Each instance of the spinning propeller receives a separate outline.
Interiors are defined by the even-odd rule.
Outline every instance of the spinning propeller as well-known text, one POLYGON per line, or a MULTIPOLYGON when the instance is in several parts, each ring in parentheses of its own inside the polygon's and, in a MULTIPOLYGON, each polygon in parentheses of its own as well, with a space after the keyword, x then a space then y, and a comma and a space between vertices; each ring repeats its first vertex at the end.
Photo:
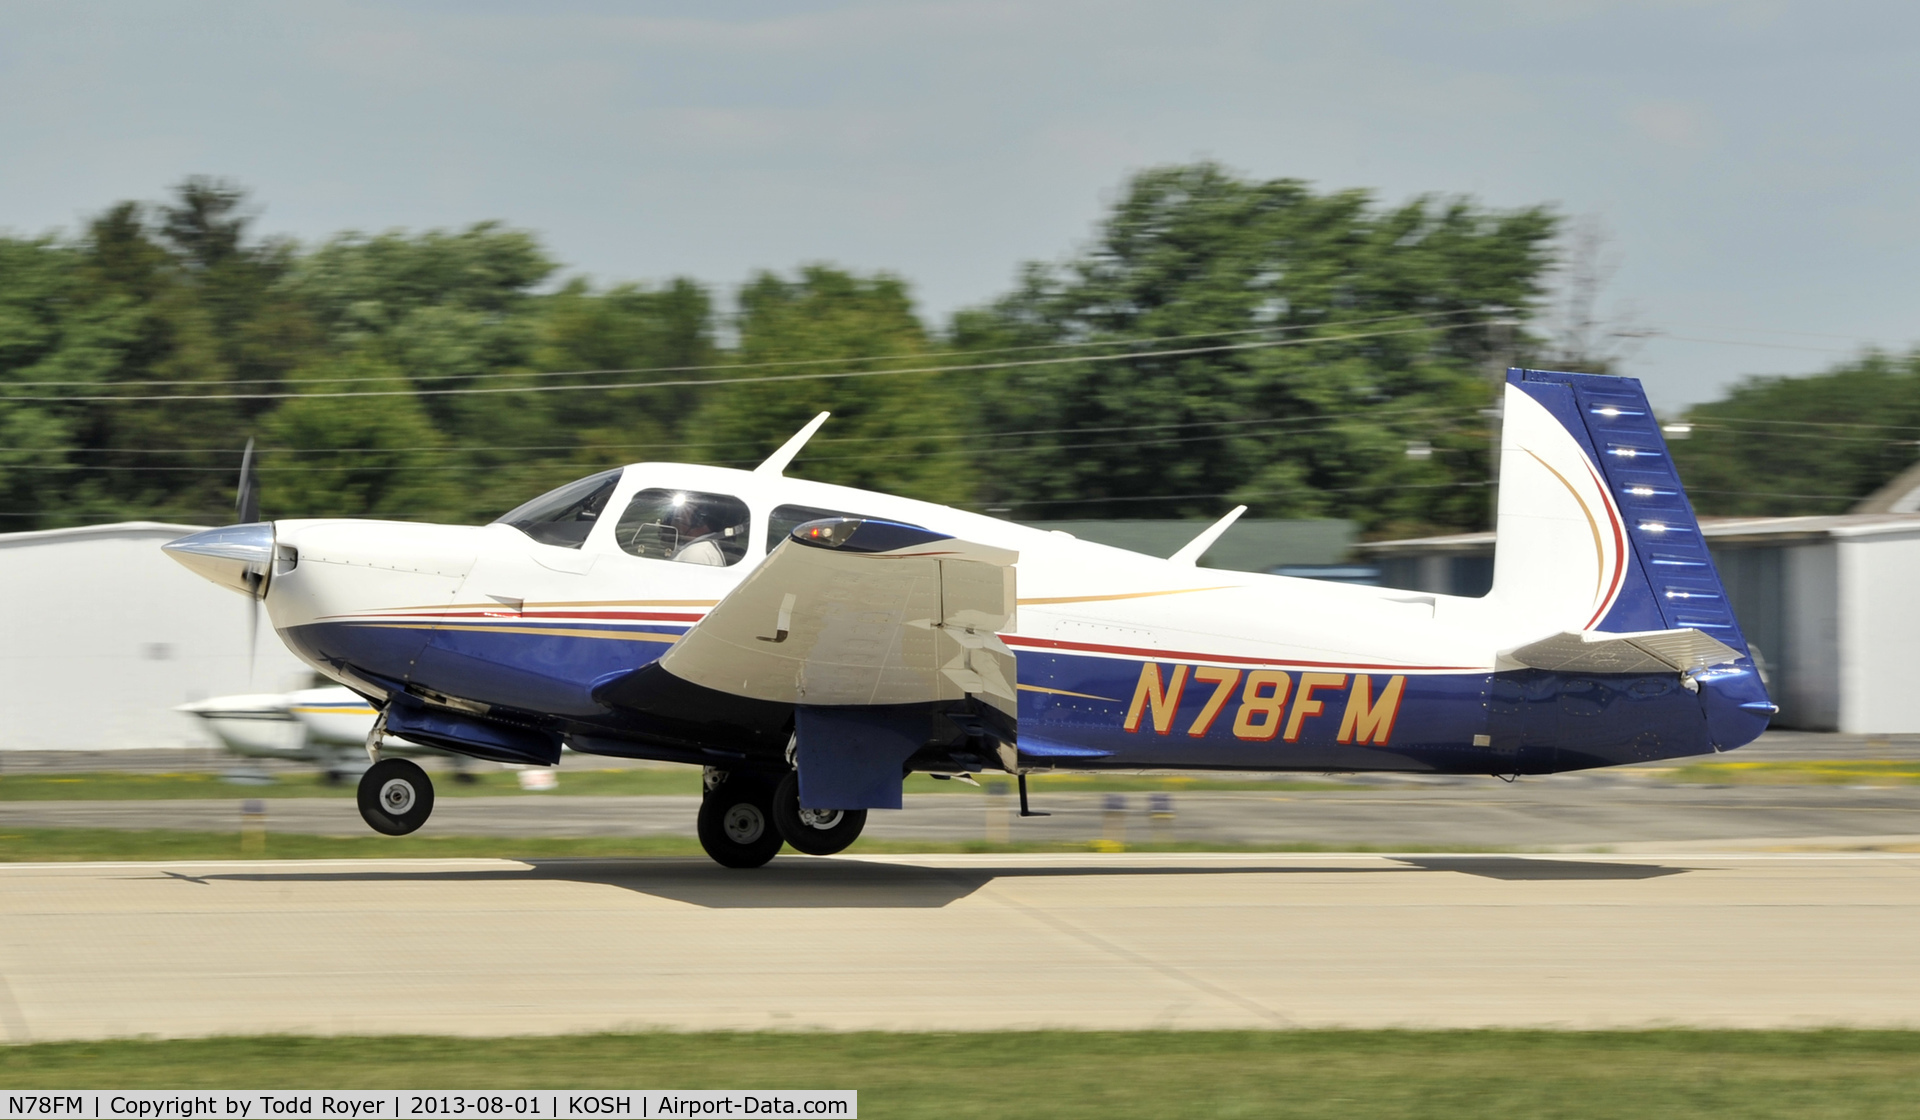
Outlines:
MULTIPOLYGON (((254 439, 250 437, 244 450, 236 497, 237 522, 243 525, 256 524, 260 519, 259 487, 253 461, 254 439)), ((255 585, 250 601, 248 627, 248 687, 251 688, 257 657, 257 642, 259 613, 269 572, 263 570, 257 573, 249 572, 255 585)), ((268 564, 271 564, 271 545, 268 564)))
POLYGON ((274 525, 259 521, 259 487, 253 453, 254 441, 249 439, 243 458, 236 502, 236 514, 241 523, 204 531, 165 544, 162 548, 178 562, 208 579, 247 595, 251 600, 248 637, 250 683, 256 654, 259 607, 271 577, 275 552, 274 525))

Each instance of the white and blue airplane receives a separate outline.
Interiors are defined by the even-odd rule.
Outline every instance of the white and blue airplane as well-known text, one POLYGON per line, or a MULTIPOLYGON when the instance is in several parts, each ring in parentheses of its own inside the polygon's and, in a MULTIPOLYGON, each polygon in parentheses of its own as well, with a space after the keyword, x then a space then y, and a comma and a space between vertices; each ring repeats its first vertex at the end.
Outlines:
POLYGON ((783 847, 829 855, 854 842, 871 810, 900 808, 905 773, 1019 775, 1046 770, 1406 771, 1515 777, 1729 750, 1757 738, 1774 714, 1641 387, 1632 379, 1513 369, 1506 380, 1494 586, 1485 597, 1447 596, 1196 567, 1236 511, 1166 560, 932 504, 782 476, 826 415, 818 416, 754 471, 644 462, 595 474, 537 498, 483 527, 332 519, 259 522, 196 533, 164 547, 197 574, 261 599, 279 635, 300 658, 379 709, 358 800, 376 831, 405 835, 428 820, 433 786, 415 763, 377 756, 383 733, 482 759, 552 766, 563 750, 687 763, 706 768, 697 832, 708 854, 729 868, 762 866, 783 847))

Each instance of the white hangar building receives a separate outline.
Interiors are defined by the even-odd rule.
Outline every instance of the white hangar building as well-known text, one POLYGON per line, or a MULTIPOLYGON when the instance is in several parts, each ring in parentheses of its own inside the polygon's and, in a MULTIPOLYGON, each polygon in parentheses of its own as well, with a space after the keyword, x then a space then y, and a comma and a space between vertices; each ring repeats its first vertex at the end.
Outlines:
MULTIPOLYGON (((1867 734, 1920 733, 1920 642, 1920 512, 1888 511, 1819 516, 1702 519, 1701 527, 1744 635, 1761 652, 1774 701, 1782 707, 1773 726, 1867 734)), ((1383 585, 1469 596, 1484 594, 1491 583, 1494 534, 1478 533, 1360 545, 1356 551, 1381 567, 1383 585)), ((1906 510, 1920 509, 1920 489, 1906 510)))
POLYGON ((201 527, 147 522, 126 523, 0 535, 0 584, 9 590, 13 620, 0 637, 0 688, 12 698, 9 716, 0 723, 0 750, 94 750, 216 746, 195 718, 170 710, 186 702, 235 693, 283 691, 308 685, 312 672, 287 651, 262 615, 256 639, 257 656, 250 674, 248 660, 249 600, 194 575, 162 552, 160 545, 201 527))

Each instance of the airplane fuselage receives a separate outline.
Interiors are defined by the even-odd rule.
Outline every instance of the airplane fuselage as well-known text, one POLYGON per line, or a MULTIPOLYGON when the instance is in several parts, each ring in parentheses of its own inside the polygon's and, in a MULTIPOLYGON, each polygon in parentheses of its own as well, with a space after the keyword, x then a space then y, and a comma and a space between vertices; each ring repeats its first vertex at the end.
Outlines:
MULTIPOLYGON (((378 698, 399 688, 441 704, 548 722, 577 750, 694 762, 776 754, 786 740, 772 713, 708 735, 698 722, 609 708, 594 686, 657 660, 777 544, 771 515, 787 506, 896 521, 1019 552, 1017 618, 1001 637, 1018 659, 1018 729, 1023 767, 1540 773, 1693 754, 1740 745, 1708 726, 1701 694, 1677 673, 1563 674, 1504 663, 1499 652, 1521 637, 1498 605, 1482 600, 1192 567, 910 499, 749 472, 670 463, 626 467, 604 508, 618 512, 639 492, 683 491, 737 498, 752 514, 742 556, 726 567, 633 554, 619 542, 614 513, 599 517, 576 546, 542 543, 505 523, 479 527, 360 521, 279 521, 274 528, 281 553, 264 602, 283 640, 319 671, 378 698)), ((978 769, 963 758, 944 760, 955 769, 978 769)))

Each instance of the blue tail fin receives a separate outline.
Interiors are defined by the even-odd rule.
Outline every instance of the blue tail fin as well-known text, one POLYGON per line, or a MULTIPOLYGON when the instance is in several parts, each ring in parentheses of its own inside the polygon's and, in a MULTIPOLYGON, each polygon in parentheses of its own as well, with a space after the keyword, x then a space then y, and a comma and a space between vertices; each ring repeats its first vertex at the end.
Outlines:
POLYGON ((1580 444, 1599 475, 1619 521, 1607 531, 1624 532, 1619 589, 1594 629, 1616 632, 1695 628, 1747 654, 1748 649, 1640 382, 1632 378, 1515 369, 1509 372, 1508 383, 1547 409, 1580 444))
MULTIPOLYGON (((1503 437, 1500 549, 1507 548, 1511 523, 1519 554, 1534 572, 1515 571, 1510 578, 1516 593, 1548 586, 1540 569, 1543 549, 1528 546, 1531 532, 1539 544, 1553 524, 1543 509, 1548 498, 1580 509, 1583 532, 1590 527, 1599 568, 1593 610, 1584 630, 1618 633, 1697 630, 1738 651, 1737 662, 1694 675, 1713 746, 1722 749, 1748 742, 1764 729, 1773 711, 1641 383, 1632 378, 1514 369, 1508 372, 1508 437, 1503 437), (1552 430, 1548 417, 1579 447, 1580 455, 1552 430), (1515 484, 1511 503, 1507 491, 1510 470, 1515 484)), ((1565 516, 1558 523, 1560 555, 1572 558, 1565 516)), ((1497 555, 1495 593, 1501 592, 1501 570, 1497 555)))

